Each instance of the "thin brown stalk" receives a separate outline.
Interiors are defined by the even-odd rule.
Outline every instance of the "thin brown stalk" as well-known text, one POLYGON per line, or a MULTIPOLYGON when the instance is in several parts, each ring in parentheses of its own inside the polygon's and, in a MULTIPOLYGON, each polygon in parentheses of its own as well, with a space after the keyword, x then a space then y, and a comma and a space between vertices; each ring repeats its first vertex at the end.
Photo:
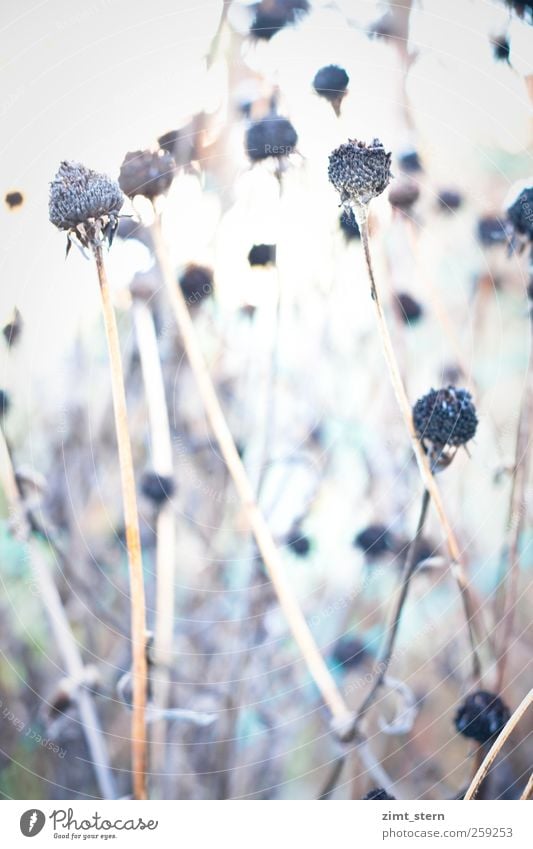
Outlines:
POLYGON ((502 580, 503 609, 501 620, 501 639, 499 646, 497 669, 497 691, 500 692, 504 686, 510 644, 512 637, 519 586, 520 568, 520 540, 526 515, 525 502, 525 492, 529 476, 530 462, 530 430, 533 414, 533 343, 530 350, 526 380, 519 416, 516 439, 511 491, 505 550, 508 565, 502 580))
POLYGON ((525 788, 520 797, 520 800, 530 800, 533 795, 533 771, 529 778, 525 788))
POLYGON ((253 534, 290 629, 307 665, 308 669, 331 712, 337 726, 344 729, 351 726, 353 718, 343 697, 320 652, 286 576, 283 562, 266 521, 256 502, 255 495, 229 428, 196 336, 196 332, 180 287, 176 285, 175 277, 162 236, 159 218, 156 216, 152 225, 152 233, 156 255, 166 286, 170 303, 176 319, 186 354, 211 427, 236 489, 249 527, 253 534))
POLYGON ((410 583, 417 564, 416 559, 417 545, 423 530, 427 515, 430 501, 429 493, 426 489, 423 494, 421 507, 415 535, 408 548, 400 585, 390 611, 389 621, 386 631, 386 638, 377 663, 374 681, 371 689, 357 713, 357 724, 361 721, 374 701, 377 693, 382 685, 391 661, 404 607, 408 594, 410 583))
MULTIPOLYGON (((163 787, 166 756, 167 721, 164 712, 168 706, 170 683, 169 671, 172 659, 172 645, 174 621, 174 583, 176 552, 176 523, 171 503, 167 499, 157 512, 156 527, 156 609, 154 633, 154 657, 157 671, 153 677, 154 699, 156 708, 162 715, 152 726, 151 743, 151 765, 153 774, 161 776, 160 783, 163 787)), ((153 316, 149 307, 142 299, 136 298, 132 306, 150 425, 151 457, 152 470, 159 475, 172 477, 173 471, 171 433, 162 371, 153 316)))
POLYGON ((0 426, 0 478, 12 517, 16 520, 18 529, 26 539, 29 561, 36 579, 40 597, 44 606, 66 674, 76 684, 75 699, 79 711, 81 728, 84 735, 102 798, 107 799, 117 799, 117 793, 113 776, 107 747, 92 697, 85 687, 85 669, 78 645, 70 627, 61 598, 51 574, 40 544, 30 532, 30 524, 24 517, 25 512, 20 496, 8 446, 2 429, 0 426))
POLYGON ((464 800, 470 800, 476 797, 478 791, 480 786, 485 779, 492 765, 512 732, 530 706, 533 702, 533 687, 514 712, 500 733, 487 754, 476 773, 464 797, 464 800))
POLYGON ((392 343, 373 270, 369 244, 367 208, 358 207, 353 209, 360 229, 370 283, 371 293, 376 312, 379 333, 392 385, 400 411, 409 434, 412 447, 423 483, 430 495, 445 536, 452 564, 452 573, 460 591, 470 640, 472 654, 473 678, 480 679, 481 669, 473 626, 475 610, 464 569, 460 547, 449 520, 427 456, 416 433, 413 422, 411 406, 406 393, 392 343))
POLYGON ((132 453, 128 427, 127 410, 118 330, 103 259, 102 247, 96 244, 94 252, 99 282, 109 355, 115 424, 118 445, 125 524, 126 542, 129 564, 132 647, 132 680, 133 694, 131 735, 133 786, 133 792, 136 799, 146 799, 146 769, 147 765, 145 712, 146 708, 147 668, 145 647, 146 639, 146 618, 142 560, 132 453))

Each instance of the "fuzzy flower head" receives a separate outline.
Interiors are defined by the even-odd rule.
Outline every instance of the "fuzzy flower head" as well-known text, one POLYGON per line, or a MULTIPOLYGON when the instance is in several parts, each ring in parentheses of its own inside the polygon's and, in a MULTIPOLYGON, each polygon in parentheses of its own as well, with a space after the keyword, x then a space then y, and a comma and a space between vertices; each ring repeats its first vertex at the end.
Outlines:
POLYGON ((171 186, 175 173, 175 162, 171 154, 164 150, 158 150, 153 152, 149 150, 128 152, 120 168, 119 181, 120 188, 131 198, 141 195, 152 201, 158 196, 166 193, 171 186))
POLYGON ((338 115, 340 110, 340 105, 347 92, 349 81, 349 77, 346 71, 338 65, 329 65, 320 69, 316 74, 313 80, 313 87, 316 93, 330 102, 338 115))
POLYGON ((509 709, 498 695, 485 691, 479 690, 467 696, 458 709, 454 720, 457 731, 464 736, 483 744, 488 742, 501 732, 511 715, 509 709))
POLYGON ((372 788, 363 798, 363 800, 381 800, 383 801, 394 800, 397 798, 387 793, 387 792, 384 788, 372 788))
POLYGON ((515 234, 525 240, 533 241, 533 186, 526 186, 519 193, 507 207, 507 216, 515 234))
POLYGON ((50 186, 49 207, 49 220, 59 229, 68 231, 70 244, 71 235, 75 236, 84 247, 95 246, 107 238, 110 243, 118 223, 118 217, 124 201, 124 196, 118 184, 107 176, 94 171, 77 162, 63 161, 50 186))
POLYGON ((470 393, 464 389, 459 389, 451 385, 437 390, 432 390, 416 402, 413 409, 413 421, 416 432, 419 438, 427 448, 428 442, 434 452, 439 453, 450 447, 456 448, 465 444, 475 436, 478 422, 475 408, 470 393))
POLYGON ((374 198, 380 195, 387 187, 391 178, 391 153, 385 151, 384 146, 378 139, 374 139, 372 143, 368 145, 362 141, 350 140, 333 151, 329 157, 328 178, 340 194, 341 202, 346 205, 365 206, 374 198))
POLYGON ((281 30, 298 22, 299 18, 306 14, 309 10, 309 0, 264 0, 254 5, 254 18, 250 28, 250 36, 255 39, 268 41, 281 30))

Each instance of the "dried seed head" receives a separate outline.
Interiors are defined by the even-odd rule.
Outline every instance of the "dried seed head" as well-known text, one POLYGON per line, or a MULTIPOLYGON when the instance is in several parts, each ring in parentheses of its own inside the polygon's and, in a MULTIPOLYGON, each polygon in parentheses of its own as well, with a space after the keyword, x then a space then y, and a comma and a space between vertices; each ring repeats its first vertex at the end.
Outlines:
POLYGON ((399 154, 398 161, 401 169, 406 173, 418 173, 424 170, 418 153, 415 149, 408 149, 399 154))
POLYGON ((508 238, 505 222, 496 216, 489 215, 479 218, 477 225, 477 236, 479 241, 483 246, 488 247, 499 244, 503 244, 507 242, 508 238))
POLYGON ((256 4, 254 18, 250 30, 250 36, 258 40, 269 40, 282 29, 296 23, 303 15, 309 11, 309 0, 263 0, 256 4))
POLYGON ((260 244, 258 245, 253 245, 248 255, 248 261, 251 266, 264 266, 276 263, 276 245, 266 244, 260 244))
POLYGON ((361 141, 351 140, 341 145, 330 154, 329 161, 328 175, 331 182, 340 194, 341 202, 345 204, 366 205, 385 190, 391 180, 391 152, 386 152, 382 144, 377 138, 369 146, 361 141))
POLYGON ((360 231, 352 209, 343 209, 339 219, 340 227, 347 241, 354 239, 359 240, 361 237, 360 231))
POLYGON ((246 151, 252 163, 261 161, 271 157, 280 158, 288 156, 294 152, 298 139, 297 133, 288 119, 273 115, 252 123, 246 134, 246 151))
POLYGON ((183 294, 189 306, 194 306, 212 294, 214 277, 212 269, 208 267, 190 263, 179 277, 179 283, 183 294))
POLYGON ((509 709, 498 695, 485 691, 479 690, 467 696, 458 709, 454 721, 457 731, 464 736, 475 740, 480 743, 486 743, 499 734, 509 719, 511 714, 509 709))
POLYGON ((106 175, 94 171, 77 162, 63 161, 50 186, 49 207, 49 218, 52 224, 75 235, 85 247, 99 243, 105 238, 111 239, 117 224, 119 212, 124 202, 124 196, 118 184, 106 175))
POLYGON ((2 421, 9 411, 10 405, 10 398, 7 392, 1 389, 0 390, 0 421, 2 421))
POLYGON ((365 555, 371 558, 376 558, 385 554, 396 551, 396 540, 388 527, 382 524, 371 524, 359 532, 354 539, 353 545, 362 550, 365 555))
POLYGON ((414 180, 409 177, 402 177, 396 180, 389 191, 388 199, 392 207, 402 210, 409 210, 418 199, 420 194, 420 190, 418 185, 414 180))
POLYGON ((491 43, 495 60, 509 63, 510 55, 510 44, 508 38, 504 33, 491 37, 491 43))
POLYGON ((363 800, 395 800, 395 797, 387 793, 384 788, 374 788, 367 793, 363 798, 363 800))
POLYGON ((515 200, 507 207, 507 215, 515 231, 530 240, 533 240, 533 186, 523 189, 515 200))
POLYGON ((14 346, 19 341, 23 326, 23 320, 20 311, 15 307, 11 318, 3 327, 2 331, 8 347, 14 346))
POLYGON ((417 323, 423 315, 423 309, 420 303, 410 295, 407 293, 400 293, 395 297, 398 314, 403 322, 408 325, 417 323))
POLYGON ((450 446, 460 446, 465 444, 475 436, 478 422, 475 407, 472 401, 471 395, 466 389, 459 389, 451 386, 431 391, 416 402, 413 409, 413 421, 416 432, 421 441, 431 443, 437 450, 450 446))
POLYGON ((332 658, 337 664, 345 669, 356 668, 361 665, 368 656, 368 652, 363 642, 355 637, 346 637, 339 640, 336 644, 333 651, 332 658))
POLYGON ((23 204, 24 200, 23 194, 19 191, 14 191, 6 193, 4 200, 9 209, 15 209, 19 207, 23 204))
POLYGON ((120 188, 131 198, 137 195, 141 195, 151 200, 158 196, 166 193, 170 187, 175 175, 175 162, 172 156, 166 151, 161 150, 155 151, 145 150, 127 153, 120 169, 119 180, 120 188))
POLYGON ((329 65, 320 69, 316 74, 313 80, 313 86, 317 94, 332 102, 338 101, 346 94, 349 82, 349 77, 346 71, 342 68, 336 65, 329 65))
POLYGON ((453 189, 443 189, 438 193, 437 202, 440 209, 445 212, 453 212, 460 208, 463 202, 463 197, 460 192, 453 189))
POLYGON ((298 526, 292 528, 287 537, 286 543, 296 555, 303 558, 307 557, 311 549, 311 543, 309 539, 298 526))
POLYGON ((175 485, 172 476, 161 475, 153 471, 145 471, 141 480, 141 490, 144 496, 154 503, 158 507, 173 496, 175 492, 175 485))

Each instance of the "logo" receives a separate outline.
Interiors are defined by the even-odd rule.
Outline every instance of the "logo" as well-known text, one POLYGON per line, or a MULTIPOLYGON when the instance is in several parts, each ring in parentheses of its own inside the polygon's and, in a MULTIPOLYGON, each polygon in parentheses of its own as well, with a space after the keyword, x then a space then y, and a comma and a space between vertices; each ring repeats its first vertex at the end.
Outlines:
POLYGON ((23 813, 20 819, 20 829, 23 835, 27 837, 33 837, 40 833, 45 824, 46 818, 44 813, 37 809, 30 809, 23 813))

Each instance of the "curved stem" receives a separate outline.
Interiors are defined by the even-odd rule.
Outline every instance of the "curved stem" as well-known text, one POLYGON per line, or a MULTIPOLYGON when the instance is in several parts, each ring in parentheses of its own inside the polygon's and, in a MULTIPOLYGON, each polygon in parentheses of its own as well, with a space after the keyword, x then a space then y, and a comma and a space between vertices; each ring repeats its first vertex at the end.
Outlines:
POLYGON ((520 800, 529 800, 533 795, 533 771, 529 777, 529 778, 525 788, 520 797, 520 800))
POLYGON ((147 676, 147 667, 145 647, 146 639, 146 621, 142 558, 131 444, 129 435, 123 373, 118 331, 103 259, 102 246, 96 245, 93 249, 97 268, 109 354, 115 423, 118 447, 125 523, 125 530, 129 564, 132 644, 132 680, 133 692, 131 740, 132 754, 133 789, 135 798, 146 799, 146 725, 145 721, 147 676))
POLYGON ((475 798, 480 786, 485 779, 491 767, 502 748, 512 732, 529 707, 533 702, 533 690, 532 688, 522 701, 510 718, 490 749, 476 773, 464 797, 465 801, 475 798))
POLYGON ((460 591, 469 635, 472 653, 473 675, 476 680, 480 678, 481 668, 473 628, 474 606, 463 565, 460 547, 449 520, 427 456, 417 436, 412 419, 412 411, 400 373, 374 275, 370 253, 367 208, 355 205, 353 210, 360 230, 370 282, 372 300, 375 306, 379 333, 394 393, 410 438, 412 447, 423 483, 430 495, 446 538, 447 545, 452 562, 452 573, 460 591))
POLYGON ((285 573, 283 562, 266 521, 256 502, 255 495, 231 434, 197 339, 195 329, 180 287, 176 285, 173 272, 162 236, 159 218, 155 217, 152 232, 156 256, 165 282, 170 303, 176 319, 186 354, 202 400, 207 417, 240 499, 243 512, 253 534, 288 624, 304 658, 310 673, 330 710, 339 728, 351 727, 353 718, 335 681, 322 657, 285 573))
POLYGON ((391 609, 385 641, 376 666, 377 673, 371 689, 357 713, 356 722, 360 722, 372 704, 379 689, 383 683, 392 657, 403 610, 408 594, 411 579, 417 566, 416 559, 417 544, 421 536, 427 515, 430 499, 429 493, 426 489, 423 494, 421 508, 415 535, 409 546, 403 571, 400 587, 391 609))

